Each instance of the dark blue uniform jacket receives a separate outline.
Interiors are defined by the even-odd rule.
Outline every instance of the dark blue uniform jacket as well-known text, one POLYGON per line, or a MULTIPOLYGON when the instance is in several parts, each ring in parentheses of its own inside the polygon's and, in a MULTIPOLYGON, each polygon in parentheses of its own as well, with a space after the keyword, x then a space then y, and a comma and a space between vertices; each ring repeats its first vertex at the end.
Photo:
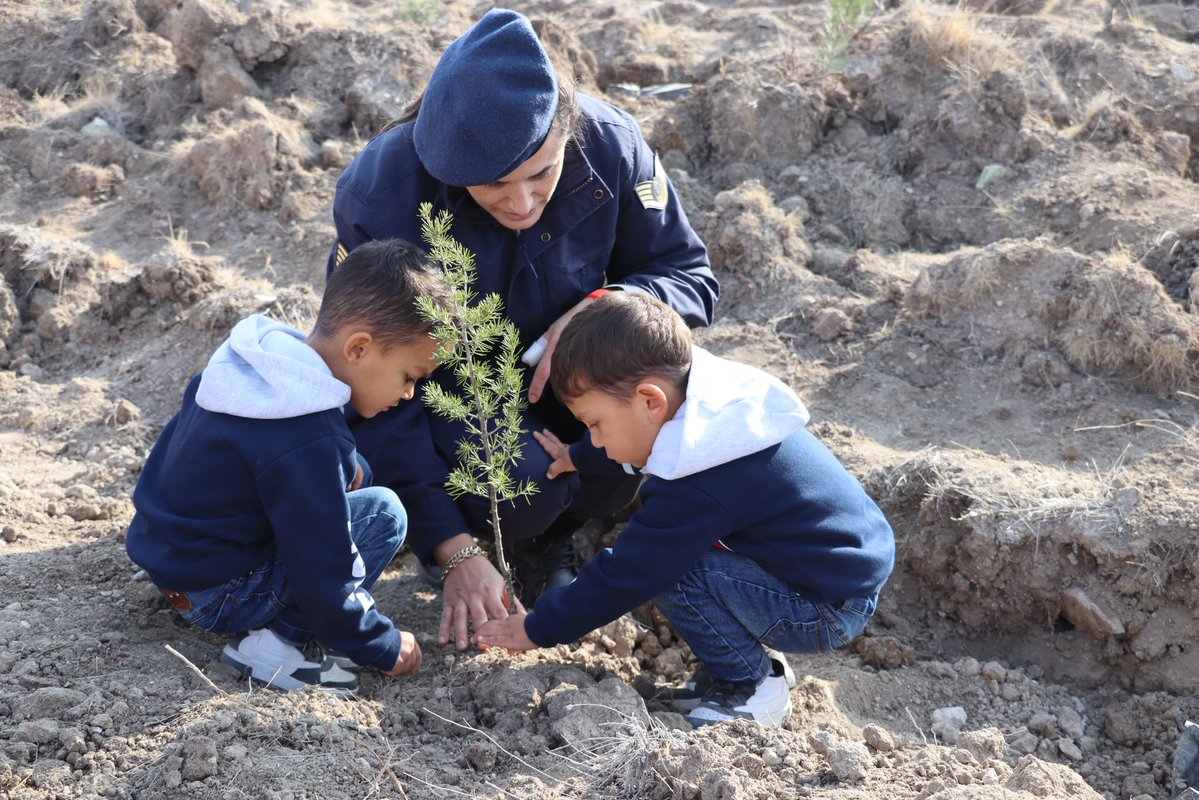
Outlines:
MULTIPOLYGON (((567 147, 560 183, 537 224, 519 233, 502 227, 461 188, 439 183, 422 168, 412 143, 410 122, 377 136, 351 164, 338 183, 333 212, 339 245, 347 251, 368 240, 398 237, 422 245, 417 206, 426 200, 453 213, 453 236, 476 255, 478 294, 498 293, 528 348, 551 324, 593 290, 605 286, 648 292, 670 304, 693 326, 710 324, 718 291, 705 248, 689 224, 677 196, 631 116, 594 98, 579 95, 583 128, 567 147)), ((374 470, 375 482, 397 490, 410 517, 410 542, 418 556, 426 559, 437 543, 468 529, 459 510, 442 488, 448 471, 444 459, 434 448, 426 412, 421 403, 406 403, 387 414, 353 424, 359 446, 374 470)), ((434 380, 453 381, 447 371, 439 371, 434 380)), ((337 265, 337 246, 328 261, 330 271, 337 265)))

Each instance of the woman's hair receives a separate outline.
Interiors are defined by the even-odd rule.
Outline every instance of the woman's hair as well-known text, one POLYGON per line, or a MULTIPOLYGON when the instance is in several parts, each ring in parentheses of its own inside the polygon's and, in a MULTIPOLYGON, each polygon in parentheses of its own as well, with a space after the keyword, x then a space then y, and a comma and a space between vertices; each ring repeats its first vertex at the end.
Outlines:
POLYGON ((563 400, 574 399, 591 390, 600 391, 623 400, 629 397, 637 385, 652 377, 666 380, 679 389, 684 389, 692 361, 692 342, 690 330, 680 315, 660 300, 644 293, 629 291, 613 291, 585 307, 571 319, 562 332, 552 355, 551 380, 555 393, 563 400))
MULTIPOLYGON (((580 113, 576 94, 577 90, 577 80, 573 66, 568 58, 554 47, 543 44, 553 67, 558 87, 558 101, 551 127, 547 135, 560 132, 571 138, 580 131, 580 113)), ((420 94, 407 105, 399 117, 387 123, 380 132, 381 134, 403 124, 415 121, 418 115, 425 97, 423 89, 420 94)))
POLYGON ((450 308, 451 289, 421 249, 401 239, 370 241, 355 247, 328 277, 315 328, 317 335, 331 337, 349 324, 367 328, 385 350, 429 336, 433 324, 422 315, 416 297, 428 297, 437 307, 450 308))

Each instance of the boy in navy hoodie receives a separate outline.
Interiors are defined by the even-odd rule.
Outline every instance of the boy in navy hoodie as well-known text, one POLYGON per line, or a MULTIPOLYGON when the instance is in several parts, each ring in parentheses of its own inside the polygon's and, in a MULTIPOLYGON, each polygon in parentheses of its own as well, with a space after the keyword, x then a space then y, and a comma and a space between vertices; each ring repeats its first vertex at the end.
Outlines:
POLYGON ((398 630, 377 608, 369 590, 404 542, 408 518, 397 496, 389 488, 369 487, 342 409, 347 402, 364 417, 371 417, 413 397, 415 382, 434 371, 435 342, 416 302, 420 295, 444 304, 449 294, 421 251, 400 239, 362 244, 328 279, 314 331, 309 335, 257 314, 241 321, 186 389, 181 410, 168 422, 151 452, 133 495, 136 512, 126 537, 127 550, 185 620, 213 632, 243 633, 226 646, 220 659, 259 681, 288 690, 313 685, 353 694, 358 679, 350 670, 370 665, 393 677, 417 672, 422 653, 412 633, 398 630))
POLYGON ((642 503, 613 547, 598 554, 569 585, 543 594, 533 612, 484 623, 478 631, 479 644, 519 650, 570 642, 652 599, 704 666, 691 683, 674 693, 676 704, 691 710, 686 719, 696 726, 740 717, 780 726, 790 714, 793 677, 780 651, 821 653, 839 648, 858 636, 875 610, 878 596, 894 565, 894 536, 883 514, 836 457, 806 430, 807 410, 789 387, 760 370, 713 356, 692 344, 689 328, 673 310, 649 295, 627 291, 608 294, 578 313, 564 329, 553 359, 551 379, 555 391, 588 430, 589 440, 567 446, 545 431, 537 438, 554 459, 550 478, 571 470, 638 469, 645 477, 640 492, 642 503))

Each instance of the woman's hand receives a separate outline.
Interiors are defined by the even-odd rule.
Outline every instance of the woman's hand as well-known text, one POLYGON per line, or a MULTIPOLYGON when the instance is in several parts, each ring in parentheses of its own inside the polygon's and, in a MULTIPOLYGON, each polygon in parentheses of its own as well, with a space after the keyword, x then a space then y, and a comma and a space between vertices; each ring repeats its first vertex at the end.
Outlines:
POLYGON ((535 403, 539 401, 550 375, 553 354, 558 340, 562 331, 570 320, 585 307, 596 300, 587 296, 564 314, 551 325, 542 337, 546 340, 546 346, 532 378, 528 395, 529 403, 535 403))
POLYGON ((534 431, 532 435, 553 460, 547 472, 547 477, 553 479, 564 473, 577 471, 571 459, 569 445, 565 444, 548 429, 540 431, 534 431))
MULTIPOLYGON (((469 627, 472 621, 476 630, 489 619, 505 619, 508 615, 508 598, 504 580, 490 560, 482 555, 467 558, 456 566, 445 579, 443 591, 444 603, 438 635, 439 644, 449 644, 452 635, 457 650, 464 651, 470 646, 469 627)), ((455 553, 475 544, 471 534, 463 533, 441 543, 434 552, 436 560, 443 564, 455 553)), ((520 612, 524 610, 517 599, 515 606, 520 612)))

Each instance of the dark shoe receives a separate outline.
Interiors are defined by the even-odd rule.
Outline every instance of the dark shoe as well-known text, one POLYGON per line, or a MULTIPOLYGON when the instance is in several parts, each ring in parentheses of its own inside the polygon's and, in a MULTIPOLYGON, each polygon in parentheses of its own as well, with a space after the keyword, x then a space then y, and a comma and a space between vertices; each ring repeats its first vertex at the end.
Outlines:
POLYGON ((1174 786, 1170 796, 1176 800, 1183 798, 1190 800, 1199 797, 1199 725, 1188 720, 1185 725, 1175 754, 1173 768, 1174 786))
POLYGON ((416 558, 417 573, 422 582, 436 591, 441 591, 443 588, 442 571, 441 567, 435 564, 427 564, 416 558))
POLYGON ((338 666, 324 651, 320 644, 314 640, 302 648, 285 641, 268 629, 257 629, 244 634, 225 647, 220 660, 240 670, 243 676, 273 687, 289 691, 311 687, 326 689, 344 695, 355 695, 359 687, 357 677, 338 666))
MULTIPOLYGON (((690 711, 699 705, 710 690, 713 682, 709 671, 706 665, 701 664, 692 677, 681 686, 667 690, 664 699, 678 709, 684 711, 690 711)), ((777 672, 783 676, 789 689, 795 689, 797 682, 794 673, 784 654, 770 648, 764 648, 767 656, 771 661, 772 674, 777 672)))
POLYGON ((527 609, 532 609, 537 599, 547 590, 564 586, 572 582, 577 573, 577 558, 574 540, 574 531, 582 524, 579 520, 563 515, 546 532, 533 539, 518 542, 512 547, 511 566, 513 573, 513 579, 522 602, 527 609))
POLYGON ((359 672, 364 668, 346 654, 340 651, 325 647, 324 649, 327 656, 338 667, 348 672, 359 672))

